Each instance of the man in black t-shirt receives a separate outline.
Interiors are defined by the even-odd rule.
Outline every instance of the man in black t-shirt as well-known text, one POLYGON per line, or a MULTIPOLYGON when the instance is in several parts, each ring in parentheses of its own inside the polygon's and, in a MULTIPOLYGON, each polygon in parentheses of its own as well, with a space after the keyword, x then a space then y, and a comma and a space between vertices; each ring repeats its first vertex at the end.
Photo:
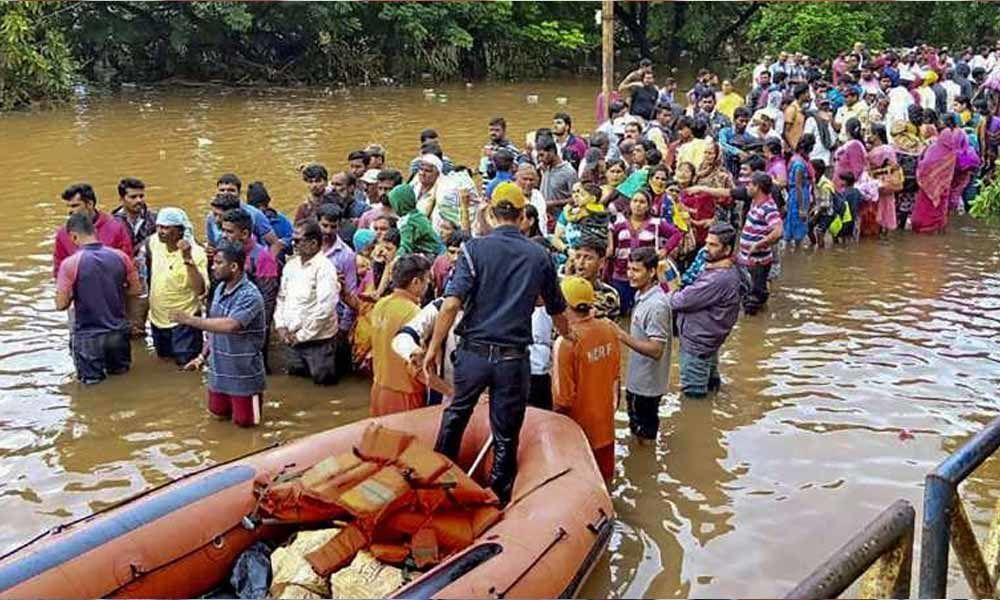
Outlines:
POLYGON ((629 84, 623 84, 622 93, 626 95, 630 94, 630 114, 641 117, 645 120, 652 120, 655 116, 655 111, 659 96, 659 90, 655 84, 655 79, 652 72, 644 72, 641 82, 629 84))

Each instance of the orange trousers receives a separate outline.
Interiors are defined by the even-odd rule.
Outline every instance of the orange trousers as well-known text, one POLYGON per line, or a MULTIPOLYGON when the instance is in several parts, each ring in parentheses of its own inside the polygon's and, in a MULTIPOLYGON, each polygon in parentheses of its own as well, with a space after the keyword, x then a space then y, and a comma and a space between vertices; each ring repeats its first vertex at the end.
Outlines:
POLYGON ((422 388, 413 392, 403 392, 389 388, 377 383, 373 382, 370 395, 370 416, 375 417, 411 410, 425 406, 425 393, 422 388))

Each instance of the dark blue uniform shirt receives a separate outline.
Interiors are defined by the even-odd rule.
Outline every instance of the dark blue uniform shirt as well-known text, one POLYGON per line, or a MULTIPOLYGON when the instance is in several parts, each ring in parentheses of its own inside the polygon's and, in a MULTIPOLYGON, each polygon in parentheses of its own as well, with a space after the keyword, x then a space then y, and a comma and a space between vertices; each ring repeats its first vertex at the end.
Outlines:
POLYGON ((470 240, 463 246, 463 253, 456 262, 454 272, 446 288, 445 295, 462 299, 464 303, 464 315, 456 331, 463 341, 519 348, 525 348, 532 342, 531 319, 537 297, 542 296, 548 313, 554 315, 562 313, 567 307, 557 281, 555 267, 544 249, 521 234, 515 226, 505 225, 496 228, 490 235, 470 240))

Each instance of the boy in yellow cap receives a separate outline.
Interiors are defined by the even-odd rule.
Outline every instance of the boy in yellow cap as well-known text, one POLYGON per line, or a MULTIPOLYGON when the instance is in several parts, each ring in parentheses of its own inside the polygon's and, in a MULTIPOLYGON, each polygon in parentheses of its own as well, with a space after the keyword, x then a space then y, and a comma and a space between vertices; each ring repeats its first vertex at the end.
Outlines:
POLYGON ((617 406, 620 372, 620 347, 615 326, 606 320, 594 318, 593 313, 596 297, 591 283, 578 275, 562 279, 561 288, 569 308, 567 316, 576 338, 572 342, 560 336, 554 347, 553 370, 553 401, 556 411, 569 415, 584 430, 602 475, 609 482, 614 472, 614 414, 617 406))

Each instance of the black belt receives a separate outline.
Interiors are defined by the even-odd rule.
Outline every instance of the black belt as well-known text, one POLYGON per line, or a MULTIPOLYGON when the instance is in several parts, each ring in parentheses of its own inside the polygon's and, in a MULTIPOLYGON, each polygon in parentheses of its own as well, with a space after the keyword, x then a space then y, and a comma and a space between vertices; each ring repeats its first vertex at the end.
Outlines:
POLYGON ((471 352, 490 359, 499 359, 506 360, 521 359, 528 355, 525 347, 505 346, 465 341, 462 341, 460 345, 461 349, 471 352))

